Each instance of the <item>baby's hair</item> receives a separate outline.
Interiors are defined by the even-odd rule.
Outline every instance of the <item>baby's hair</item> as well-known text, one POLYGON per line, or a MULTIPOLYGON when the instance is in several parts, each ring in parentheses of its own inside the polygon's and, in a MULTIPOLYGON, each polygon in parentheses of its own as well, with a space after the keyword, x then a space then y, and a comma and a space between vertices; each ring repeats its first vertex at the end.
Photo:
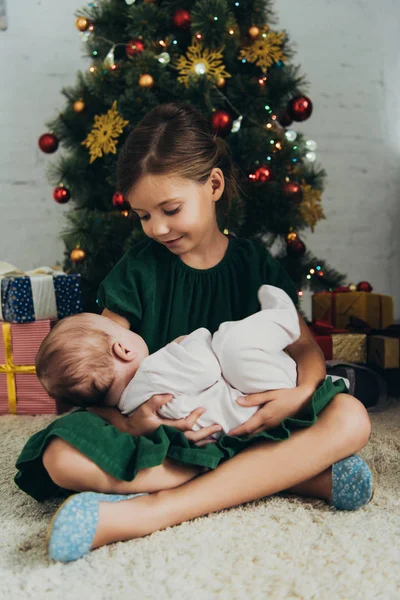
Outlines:
POLYGON ((148 174, 156 174, 183 177, 202 184, 207 181, 213 168, 220 168, 224 175, 225 187, 221 200, 217 204, 218 211, 222 214, 227 215, 234 199, 239 196, 240 191, 234 162, 228 144, 222 139, 213 134, 205 117, 194 107, 185 103, 171 103, 159 105, 150 111, 129 135, 120 153, 117 166, 117 190, 126 197, 141 178, 148 174))
POLYGON ((63 319, 55 325, 42 343, 36 358, 36 373, 43 386, 52 398, 74 406, 86 407, 96 405, 103 405, 109 390, 114 380, 112 341, 108 334, 89 325, 86 318, 86 312, 63 319))

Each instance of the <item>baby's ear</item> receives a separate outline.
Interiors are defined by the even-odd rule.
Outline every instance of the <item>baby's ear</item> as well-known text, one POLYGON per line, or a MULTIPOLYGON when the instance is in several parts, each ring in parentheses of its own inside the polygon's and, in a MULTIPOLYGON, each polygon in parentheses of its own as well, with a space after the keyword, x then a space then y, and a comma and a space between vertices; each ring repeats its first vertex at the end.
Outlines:
POLYGON ((112 347, 113 353, 120 359, 124 361, 129 362, 136 359, 138 355, 138 353, 135 349, 127 347, 119 342, 115 342, 112 347))

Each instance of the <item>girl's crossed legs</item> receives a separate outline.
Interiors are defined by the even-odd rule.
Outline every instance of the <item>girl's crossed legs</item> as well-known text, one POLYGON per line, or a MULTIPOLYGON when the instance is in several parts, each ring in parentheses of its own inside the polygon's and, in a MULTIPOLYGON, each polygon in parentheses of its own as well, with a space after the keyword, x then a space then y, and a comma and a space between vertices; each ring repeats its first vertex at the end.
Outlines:
POLYGON ((286 440, 278 442, 270 441, 258 442, 222 464, 216 469, 198 476, 203 468, 184 465, 168 460, 159 466, 140 471, 132 482, 119 481, 106 473, 99 467, 59 437, 52 440, 44 452, 43 463, 53 481, 64 488, 79 491, 88 490, 107 493, 126 494, 147 491, 153 494, 115 503, 100 503, 98 526, 92 548, 113 542, 131 539, 149 534, 200 516, 283 491, 330 500, 331 483, 330 468, 332 464, 360 450, 368 441, 371 429, 369 417, 365 408, 358 400, 346 394, 338 394, 320 414, 316 423, 312 427, 296 431, 286 440))

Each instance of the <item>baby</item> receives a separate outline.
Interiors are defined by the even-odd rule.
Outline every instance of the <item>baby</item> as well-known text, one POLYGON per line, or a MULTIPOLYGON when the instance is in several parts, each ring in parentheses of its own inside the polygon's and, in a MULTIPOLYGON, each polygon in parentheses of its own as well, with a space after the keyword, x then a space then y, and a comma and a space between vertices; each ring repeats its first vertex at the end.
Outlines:
POLYGON ((201 405, 206 409, 194 426, 194 430, 214 424, 221 425, 222 431, 212 435, 215 439, 248 420, 260 407, 242 407, 235 401, 243 395, 277 389, 296 387, 297 375, 296 362, 284 351, 300 337, 298 314, 292 301, 282 289, 263 284, 257 293, 262 310, 240 321, 223 323, 213 337, 207 329, 201 328, 168 344, 150 356, 145 342, 140 336, 109 319, 95 314, 85 313, 66 318, 57 324, 43 342, 36 358, 37 375, 50 396, 78 406, 117 406, 127 417, 140 405, 156 394, 168 393, 173 395, 173 399, 159 411, 161 417, 175 419, 184 418, 201 405))

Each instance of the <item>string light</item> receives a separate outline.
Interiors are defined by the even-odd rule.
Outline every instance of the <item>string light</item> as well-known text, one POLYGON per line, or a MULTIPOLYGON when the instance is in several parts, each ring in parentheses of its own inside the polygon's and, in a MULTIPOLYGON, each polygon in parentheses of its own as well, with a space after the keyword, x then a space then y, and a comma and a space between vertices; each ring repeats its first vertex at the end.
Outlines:
POLYGON ((313 152, 317 149, 317 143, 313 140, 308 140, 305 142, 305 146, 307 147, 307 149, 313 152))
POLYGON ((200 40, 202 39, 202 35, 201 33, 197 33, 196 36, 197 39, 200 40))
POLYGON ((278 150, 282 150, 282 146, 281 142, 278 141, 275 145, 275 148, 278 150))
POLYGON ((160 40, 159 43, 160 46, 165 47, 166 47, 166 44, 164 40, 160 40))
POLYGON ((301 297, 303 296, 303 291, 301 290, 298 291, 298 296, 301 297))
POLYGON ((96 71, 96 67, 93 65, 92 64, 89 68, 89 72, 94 73, 96 71))
POLYGON ((324 273, 322 270, 320 265, 318 265, 314 268, 310 268, 309 270, 309 274, 307 275, 307 279, 311 279, 312 276, 316 274, 317 275, 320 277, 321 277, 325 274, 324 273))
POLYGON ((264 85, 265 85, 266 80, 267 80, 265 76, 263 77, 262 77, 258 80, 259 84, 263 86, 264 85))
POLYGON ((232 29, 230 29, 229 32, 230 35, 234 35, 234 30, 232 29))
POLYGON ((291 142, 293 142, 296 140, 297 136, 297 132, 293 130, 287 130, 285 133, 286 139, 291 142))

